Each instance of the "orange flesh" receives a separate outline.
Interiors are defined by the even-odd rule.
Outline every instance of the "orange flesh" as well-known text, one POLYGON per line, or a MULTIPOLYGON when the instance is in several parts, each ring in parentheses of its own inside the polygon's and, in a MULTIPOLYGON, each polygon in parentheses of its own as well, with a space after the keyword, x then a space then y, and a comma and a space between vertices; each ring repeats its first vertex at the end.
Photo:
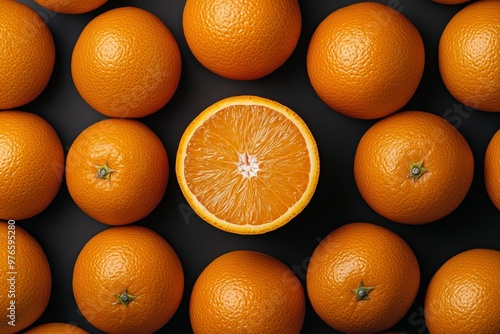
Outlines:
POLYGON ((296 125, 279 112, 265 106, 247 105, 235 105, 222 109, 210 117, 194 132, 186 151, 184 173, 188 187, 202 205, 219 219, 239 225, 247 224, 258 225, 269 223, 284 215, 290 207, 297 203, 306 191, 309 183, 311 168, 309 152, 306 141, 296 125))

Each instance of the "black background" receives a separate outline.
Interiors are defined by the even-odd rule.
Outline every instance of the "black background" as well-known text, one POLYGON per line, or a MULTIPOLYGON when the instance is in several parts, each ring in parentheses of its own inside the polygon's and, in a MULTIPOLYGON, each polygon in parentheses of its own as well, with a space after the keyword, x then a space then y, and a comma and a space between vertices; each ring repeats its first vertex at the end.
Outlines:
MULTIPOLYGON (((500 125, 500 114, 468 110, 447 92, 439 76, 437 54, 439 38, 446 24, 464 5, 442 5, 426 0, 390 0, 378 1, 399 10, 413 22, 422 35, 426 50, 426 64, 423 79, 416 93, 403 110, 424 110, 444 117, 460 130, 471 146, 475 159, 475 174, 470 192, 457 210, 443 219, 426 225, 412 226, 394 223, 378 215, 365 204, 356 187, 353 176, 353 159, 358 140, 374 121, 347 118, 330 109, 318 98, 308 81, 305 62, 308 43, 315 28, 332 11, 357 1, 337 0, 300 0, 303 22, 300 41, 294 53, 282 67, 262 79, 251 81, 232 81, 213 74, 199 64, 188 49, 182 29, 183 0, 151 1, 112 0, 91 13, 76 15, 57 14, 39 6, 31 0, 21 0, 42 16, 51 30, 56 43, 56 64, 53 75, 46 89, 35 101, 18 109, 42 115, 58 132, 66 152, 77 135, 91 124, 106 117, 91 109, 81 98, 73 85, 70 72, 71 52, 82 29, 95 16, 112 8, 129 5, 143 8, 158 16, 174 34, 181 50, 183 63, 182 77, 176 94, 163 109, 141 120, 155 131, 162 140, 169 154, 171 171, 168 188, 163 200, 153 213, 135 224, 146 226, 161 234, 174 248, 183 264, 185 275, 185 290, 182 302, 176 314, 160 333, 191 333, 188 311, 190 291, 198 275, 217 256, 236 249, 256 250, 275 256, 293 269, 305 287, 305 273, 309 257, 320 240, 335 228, 350 222, 365 221, 385 226, 403 237, 414 250, 421 266, 421 284, 418 296, 410 310, 393 329, 413 333, 426 333, 423 312, 424 297, 427 284, 437 269, 450 257, 467 249, 479 247, 499 249, 500 213, 493 205, 486 194, 483 178, 483 161, 487 144, 500 125), (318 144, 321 161, 320 180, 315 194, 307 208, 287 225, 264 235, 244 236, 221 231, 204 222, 191 211, 180 191, 174 173, 175 155, 181 135, 192 119, 207 106, 223 98, 241 94, 253 94, 276 100, 297 112, 309 126, 318 144)), ((52 269, 53 287, 50 303, 42 316, 34 325, 55 321, 72 323, 92 333, 100 333, 83 318, 74 301, 71 286, 73 265, 80 250, 91 237, 108 226, 91 219, 74 204, 63 182, 59 195, 45 211, 33 218, 16 223, 30 232, 44 248, 52 269)), ((338 333, 321 321, 308 303, 303 333, 338 333)), ((460 166, 450 166, 450 172, 460 179, 460 166)))

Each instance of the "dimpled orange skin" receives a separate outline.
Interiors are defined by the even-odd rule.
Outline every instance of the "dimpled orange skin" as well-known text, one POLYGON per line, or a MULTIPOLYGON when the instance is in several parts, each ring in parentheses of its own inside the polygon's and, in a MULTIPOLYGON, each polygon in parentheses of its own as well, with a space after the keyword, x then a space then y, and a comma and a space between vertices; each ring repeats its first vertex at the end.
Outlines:
POLYGON ((81 313, 92 325, 109 334, 146 334, 156 332, 169 321, 175 313, 181 301, 184 287, 184 277, 182 265, 177 255, 170 245, 158 234, 150 229, 140 226, 118 226, 109 228, 99 233, 89 240, 78 256, 74 267, 72 284, 75 300, 81 313), (117 302, 118 298, 125 291, 136 298, 125 305, 117 302))
POLYGON ((425 297, 424 312, 425 321, 430 334, 467 333, 496 334, 500 332, 500 308, 496 293, 498 289, 498 269, 500 265, 500 252, 492 249, 471 249, 458 254, 447 261, 438 270, 432 278, 427 288, 425 297))
POLYGON ((90 333, 76 326, 72 325, 68 323, 47 323, 32 328, 23 334, 88 334, 90 333))
POLYGON ((60 140, 54 128, 45 120, 39 116, 29 112, 8 110, 0 112, 0 204, 0 219, 9 219, 20 220, 32 217, 46 209, 58 193, 63 179, 64 163, 64 151, 60 140))
POLYGON ((0 323, 0 333, 5 334, 17 333, 28 327, 40 317, 47 307, 50 297, 52 280, 49 263, 43 250, 38 242, 27 231, 17 224, 11 225, 4 221, 0 221, 0 239, 4 245, 0 249, 0 256, 3 278, 0 282, 0 287, 3 291, 0 295, 0 303, 2 320, 0 323), (7 309, 10 305, 11 300, 15 301, 15 326, 8 325, 8 321, 12 320, 9 316, 11 312, 7 309), (12 277, 10 272, 15 272, 14 277, 15 286, 11 289, 11 283, 8 279, 12 277), (11 268, 8 260, 14 260, 11 268), (7 226, 15 226, 15 230, 9 227, 7 226), (14 241, 9 244, 9 240, 14 241), (13 292, 15 296, 10 295, 13 292))
POLYGON ((27 104, 36 98, 46 87, 51 77, 55 61, 55 45, 51 32, 41 17, 30 7, 16 1, 0 1, 0 40, 3 44, 0 48, 0 90, 0 109, 11 109, 27 104))
POLYGON ((96 17, 84 28, 75 45, 72 56, 71 71, 74 83, 81 96, 91 107, 107 116, 116 117, 138 118, 152 114, 166 105, 174 95, 179 83, 181 72, 181 56, 176 40, 170 31, 158 17, 143 9, 132 7, 122 7, 110 10, 96 17))
POLYGON ((153 131, 141 122, 129 119, 112 119, 103 120, 93 124, 83 131, 75 140, 71 146, 67 155, 66 168, 66 181, 69 192, 76 204, 91 217, 105 224, 116 225, 130 224, 145 217, 153 211, 162 199, 167 187, 169 171, 167 152, 161 141, 153 131), (98 178, 97 173, 105 165, 113 170, 109 174, 109 178, 98 178))
POLYGON ((300 7, 297 0, 247 0, 243 1, 233 0, 187 0, 183 12, 183 30, 189 48, 198 61, 209 70, 219 75, 230 79, 241 80, 251 80, 260 78, 269 74, 282 65, 290 56, 296 47, 301 33, 302 21, 300 7))
POLYGON ((316 29, 311 38, 307 52, 307 71, 311 85, 322 101, 337 112, 350 117, 362 119, 374 119, 388 115, 402 108, 414 94, 420 82, 424 70, 425 56, 423 41, 418 30, 404 15, 388 6, 373 2, 361 2, 338 9, 325 18, 316 29))
POLYGON ((472 182, 474 171, 474 161, 472 152, 466 140, 457 129, 444 119, 429 112, 417 111, 405 111, 381 119, 365 132, 358 145, 354 161, 354 175, 357 186, 363 198, 371 208, 381 215, 395 222, 409 224, 422 224, 432 222, 444 217, 456 209, 467 195, 472 182), (417 163, 423 161, 422 167, 429 169, 415 181, 410 175, 410 163, 417 163))
POLYGON ((484 168, 484 176, 486 188, 488 194, 491 200, 497 209, 500 210, 500 130, 498 130, 493 136, 490 141, 487 148, 485 155, 484 168))
POLYGON ((189 311, 192 328, 195 334, 215 333, 234 334, 240 333, 295 334, 300 333, 305 315, 305 295, 302 285, 296 276, 284 263, 269 255, 253 251, 239 250, 224 254, 215 259, 205 268, 196 281, 191 294, 189 311))
POLYGON ((371 334, 386 330, 398 322, 410 308, 418 292, 420 281, 420 269, 415 255, 409 245, 399 236, 386 228, 369 223, 349 223, 334 230, 323 239, 314 251, 309 263, 306 276, 307 290, 310 301, 318 316, 334 329, 347 333, 371 334), (364 286, 375 288, 368 293, 369 300, 357 300, 352 290, 358 288, 362 280, 364 286))
POLYGON ((52 11, 64 14, 80 14, 89 12, 99 7, 108 1, 106 0, 33 0, 38 4, 52 11))
POLYGON ((445 28, 440 39, 438 52, 439 58, 439 67, 442 79, 449 92, 460 102, 470 107, 489 112, 500 112, 500 20, 500 2, 495 0, 485 0, 472 3, 457 13, 449 22, 445 28))

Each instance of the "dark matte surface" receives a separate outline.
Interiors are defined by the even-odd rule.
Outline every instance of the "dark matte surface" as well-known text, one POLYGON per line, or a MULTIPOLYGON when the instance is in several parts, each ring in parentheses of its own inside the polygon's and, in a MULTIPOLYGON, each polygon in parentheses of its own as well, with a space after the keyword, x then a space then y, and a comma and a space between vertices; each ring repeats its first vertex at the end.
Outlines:
MULTIPOLYGON (((163 201, 151 215, 136 224, 149 227, 161 234, 176 250, 183 264, 186 281, 184 297, 177 313, 159 333, 191 333, 188 312, 190 291, 196 278, 209 262, 223 253, 238 249, 251 249, 272 255, 289 265, 304 284, 308 259, 321 238, 337 227, 352 221, 367 221, 387 227, 402 236, 415 251, 421 266, 421 287, 417 298, 411 309, 393 329, 413 333, 426 333, 423 317, 423 298, 429 280, 442 263, 457 253, 470 248, 483 247, 499 249, 500 215, 487 197, 483 180, 483 158, 488 142, 500 125, 500 114, 468 111, 448 94, 440 79, 437 64, 437 48, 439 37, 447 22, 463 5, 449 6, 436 4, 428 0, 392 0, 378 1, 398 9, 414 23, 421 33, 426 47, 426 66, 423 79, 414 97, 403 109, 425 110, 444 117, 457 127, 469 142, 475 157, 475 177, 470 192, 460 207, 444 219, 427 225, 409 226, 391 222, 378 215, 365 204, 355 186, 352 170, 354 153, 358 142, 364 132, 374 122, 348 118, 336 113, 320 101, 310 85, 306 73, 305 58, 308 42, 316 26, 332 11, 356 1, 336 0, 300 0, 303 17, 303 30, 297 48, 289 60, 275 72, 260 80, 243 82, 227 80, 209 72, 198 63, 188 49, 183 35, 181 18, 185 0, 112 1, 91 13, 73 16, 54 13, 40 7, 31 0, 21 0, 37 11, 45 19, 53 34, 57 49, 57 61, 53 76, 47 88, 33 103, 17 109, 37 113, 50 122, 59 134, 66 151, 79 133, 88 126, 104 117, 89 107, 79 96, 72 82, 70 71, 71 51, 81 30, 96 15, 114 7, 129 5, 141 7, 155 14, 171 29, 177 40, 182 53, 183 69, 180 85, 174 97, 162 110, 141 120, 152 128, 162 139, 169 154, 171 170, 169 185, 163 201), (308 207, 286 226, 267 234, 256 236, 240 236, 217 230, 192 213, 180 191, 173 172, 176 149, 182 133, 191 120, 206 107, 219 99, 236 94, 253 94, 277 100, 295 110, 309 126, 317 141, 321 159, 321 174, 317 190, 308 207)), ((94 234, 108 227, 87 217, 72 201, 64 183, 60 192, 48 209, 32 219, 16 222, 35 236, 45 250, 53 272, 53 290, 49 306, 35 325, 55 321, 75 324, 93 333, 99 333, 80 314, 73 298, 71 287, 72 268, 80 249, 94 234)), ((303 333, 337 333, 322 322, 308 304, 303 333)), ((450 171, 460 178, 460 166, 450 166, 450 171)))

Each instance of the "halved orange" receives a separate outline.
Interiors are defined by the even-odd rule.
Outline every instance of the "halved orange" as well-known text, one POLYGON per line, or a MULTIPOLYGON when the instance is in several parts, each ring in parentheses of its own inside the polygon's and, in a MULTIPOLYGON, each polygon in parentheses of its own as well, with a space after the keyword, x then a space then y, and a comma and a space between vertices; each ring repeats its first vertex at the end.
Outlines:
POLYGON ((192 209, 205 221, 222 230, 239 234, 260 234, 274 230, 284 225, 301 212, 309 202, 315 191, 319 176, 319 154, 313 135, 303 120, 291 109, 275 101, 256 96, 245 95, 225 98, 208 107, 197 116, 186 129, 181 139, 177 153, 176 168, 177 178, 181 189, 192 209))

